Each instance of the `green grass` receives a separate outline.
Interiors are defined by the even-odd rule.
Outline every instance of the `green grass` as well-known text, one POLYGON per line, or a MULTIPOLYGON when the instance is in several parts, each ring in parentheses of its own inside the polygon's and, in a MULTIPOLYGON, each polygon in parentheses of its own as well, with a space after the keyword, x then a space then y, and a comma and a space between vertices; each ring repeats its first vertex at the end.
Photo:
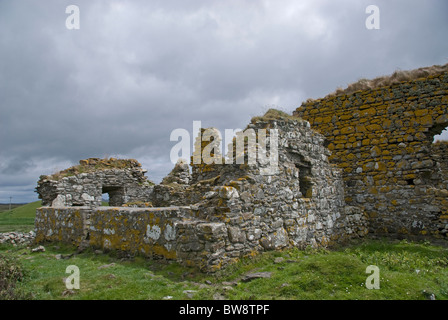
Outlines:
POLYGON ((143 257, 122 261, 118 255, 112 252, 108 254, 96 254, 91 250, 62 259, 57 259, 59 253, 65 256, 75 253, 75 249, 65 245, 47 244, 45 252, 31 253, 29 248, 0 245, 0 254, 16 261, 24 271, 24 278, 15 286, 22 296, 46 300, 80 299, 85 300, 132 300, 161 299, 170 295, 175 300, 192 299, 197 300, 221 297, 231 300, 281 300, 426 300, 433 294, 437 300, 448 300, 448 248, 424 243, 365 239, 352 245, 332 250, 302 250, 294 249, 278 252, 267 252, 252 258, 243 259, 215 274, 203 274, 192 268, 185 268, 176 263, 149 260, 143 257), (67 291, 63 279, 70 275, 64 272, 69 265, 77 265, 80 271, 80 290, 67 291), (370 265, 376 265, 379 269, 380 289, 366 289, 366 280, 368 276, 365 269, 370 265), (242 278, 245 274, 262 271, 271 272, 271 277, 244 282, 242 278), (99 267, 111 264, 115 264, 104 269, 99 267), (189 294, 184 290, 194 290, 189 294))
POLYGON ((0 232, 6 232, 15 231, 24 232, 28 232, 34 229, 34 221, 35 217, 36 209, 41 206, 41 200, 34 202, 30 203, 14 208, 11 210, 5 210, 0 213, 0 232))

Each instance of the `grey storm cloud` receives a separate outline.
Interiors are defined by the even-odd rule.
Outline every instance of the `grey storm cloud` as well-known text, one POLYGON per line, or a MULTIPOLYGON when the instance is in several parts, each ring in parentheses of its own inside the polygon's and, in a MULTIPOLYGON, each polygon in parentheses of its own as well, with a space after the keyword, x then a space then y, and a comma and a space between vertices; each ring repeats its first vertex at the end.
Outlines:
POLYGON ((148 171, 149 179, 160 181, 173 167, 169 157, 175 142, 170 141, 170 133, 178 127, 192 131, 192 121, 200 120, 204 127, 214 126, 223 129, 244 128, 253 116, 263 114, 271 105, 290 112, 308 98, 318 98, 361 78, 371 78, 391 73, 398 69, 411 69, 447 62, 448 2, 443 0, 347 1, 246 0, 110 1, 90 0, 70 1, 52 0, 32 1, 0 1, 0 202, 6 202, 12 195, 17 202, 33 201, 38 197, 33 191, 38 177, 67 167, 86 157, 116 156, 137 158, 148 171), (380 10, 380 30, 369 30, 365 27, 366 7, 374 3, 380 10), (70 5, 78 6, 80 14, 80 29, 66 29, 66 8, 70 5))

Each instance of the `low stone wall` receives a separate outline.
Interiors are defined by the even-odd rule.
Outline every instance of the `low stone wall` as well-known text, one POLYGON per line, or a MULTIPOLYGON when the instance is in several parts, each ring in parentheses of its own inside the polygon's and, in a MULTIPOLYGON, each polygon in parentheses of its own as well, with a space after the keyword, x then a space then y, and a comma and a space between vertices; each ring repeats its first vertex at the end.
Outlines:
POLYGON ((105 207, 101 208, 94 208, 91 213, 88 230, 89 244, 94 247, 118 250, 134 253, 140 253, 147 256, 156 255, 171 259, 176 259, 177 243, 177 224, 182 221, 184 217, 189 216, 188 208, 177 207, 165 208, 124 208, 105 207))
POLYGON ((62 207, 58 208, 52 207, 41 207, 36 210, 35 227, 36 236, 35 241, 38 243, 46 241, 64 242, 72 244, 76 246, 81 246, 82 241, 86 239, 88 223, 91 211, 91 207, 62 207))
POLYGON ((176 260, 185 265, 198 267, 204 271, 214 271, 221 267, 220 257, 217 253, 220 246, 224 247, 227 237, 227 229, 223 223, 216 223, 194 218, 189 207, 147 208, 101 207, 94 208, 84 207, 66 207, 62 208, 46 207, 37 208, 35 224, 36 235, 35 239, 36 243, 53 242, 62 242, 80 246, 121 251, 132 254, 139 254, 155 258, 162 258, 176 260))
MULTIPOLYGON (((197 218, 202 209, 197 207, 141 208, 107 207, 66 207, 62 208, 44 207, 37 209, 35 224, 35 243, 54 242, 63 242, 78 246, 120 251, 134 255, 138 254, 154 258, 163 258, 177 261, 183 265, 197 267, 205 272, 214 272, 226 265, 246 256, 254 255, 262 251, 295 246, 316 245, 324 245, 324 242, 317 243, 309 240, 318 235, 331 239, 337 237, 338 241, 343 238, 363 235, 366 228, 362 212, 354 208, 346 210, 344 214, 335 216, 330 228, 319 225, 319 219, 309 217, 289 216, 287 222, 276 218, 276 223, 266 229, 267 224, 271 224, 272 217, 248 213, 240 214, 228 208, 235 208, 236 203, 225 195, 221 209, 225 208, 223 215, 206 218, 197 218), (300 241, 295 232, 301 228, 306 232, 300 241), (313 236, 310 239, 310 229, 313 236)), ((236 189, 232 194, 237 194, 236 189)))

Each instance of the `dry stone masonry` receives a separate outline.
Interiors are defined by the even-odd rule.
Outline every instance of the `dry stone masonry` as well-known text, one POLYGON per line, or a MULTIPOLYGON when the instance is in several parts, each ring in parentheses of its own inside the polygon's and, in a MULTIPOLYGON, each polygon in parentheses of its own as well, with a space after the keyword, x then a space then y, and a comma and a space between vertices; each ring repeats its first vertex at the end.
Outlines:
POLYGON ((448 230, 448 213, 447 142, 433 143, 433 137, 448 126, 448 65, 436 68, 440 72, 421 78, 413 79, 379 87, 346 93, 304 103, 293 114, 299 117, 308 120, 314 128, 325 136, 328 148, 332 153, 329 159, 343 169, 343 177, 345 184, 345 200, 348 204, 361 207, 369 217, 369 231, 379 234, 420 235, 431 235, 446 238, 448 230))
MULTIPOLYGON (((177 261, 184 265, 197 267, 206 272, 214 272, 228 264, 263 251, 295 247, 326 247, 352 238, 365 236, 369 232, 377 234, 399 234, 441 237, 445 238, 448 231, 448 170, 448 143, 432 143, 432 137, 448 125, 447 112, 448 74, 443 72, 420 79, 412 79, 400 83, 348 93, 344 92, 318 100, 306 102, 291 115, 270 109, 264 116, 254 118, 245 130, 253 130, 259 144, 260 132, 267 132, 266 148, 268 156, 273 149, 269 137, 276 131, 277 165, 273 169, 258 158, 254 163, 247 161, 254 146, 245 145, 243 155, 235 152, 235 138, 227 157, 234 161, 209 163, 196 161, 218 137, 212 128, 200 130, 190 164, 181 159, 160 184, 153 185, 144 175, 145 171, 135 159, 82 159, 79 165, 50 176, 42 176, 36 189, 44 205, 38 209, 35 222, 37 243, 59 241, 106 250, 114 250, 177 261), (109 193, 110 207, 101 207, 103 193, 109 193), (235 160, 242 155, 245 160, 241 163, 235 160)), ((218 160, 223 156, 215 150, 208 154, 218 160)))
POLYGON ((124 160, 111 158, 107 159, 90 158, 86 160, 81 160, 79 165, 72 167, 53 175, 47 176, 41 176, 36 189, 44 206, 101 206, 103 194, 107 193, 109 196, 109 202, 111 206, 121 206, 126 203, 146 198, 152 193, 154 184, 147 179, 145 175, 146 170, 142 169, 140 163, 133 159, 124 160))

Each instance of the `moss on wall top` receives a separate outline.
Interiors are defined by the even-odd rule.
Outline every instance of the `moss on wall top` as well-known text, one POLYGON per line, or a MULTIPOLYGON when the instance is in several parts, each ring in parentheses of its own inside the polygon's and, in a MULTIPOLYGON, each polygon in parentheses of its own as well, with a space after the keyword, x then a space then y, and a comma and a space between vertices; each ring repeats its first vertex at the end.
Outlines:
POLYGON ((359 90, 375 89, 400 83, 402 82, 415 80, 421 78, 426 78, 430 76, 437 76, 448 72, 448 63, 442 66, 438 65, 434 65, 429 67, 424 67, 412 70, 396 70, 392 75, 381 76, 374 79, 361 79, 355 82, 348 85, 346 89, 339 88, 334 92, 329 94, 324 98, 327 98, 345 94, 349 94, 359 90))
POLYGON ((251 123, 255 123, 260 121, 281 120, 297 120, 301 119, 297 117, 286 113, 286 112, 271 108, 262 116, 258 116, 254 117, 251 119, 251 123))

